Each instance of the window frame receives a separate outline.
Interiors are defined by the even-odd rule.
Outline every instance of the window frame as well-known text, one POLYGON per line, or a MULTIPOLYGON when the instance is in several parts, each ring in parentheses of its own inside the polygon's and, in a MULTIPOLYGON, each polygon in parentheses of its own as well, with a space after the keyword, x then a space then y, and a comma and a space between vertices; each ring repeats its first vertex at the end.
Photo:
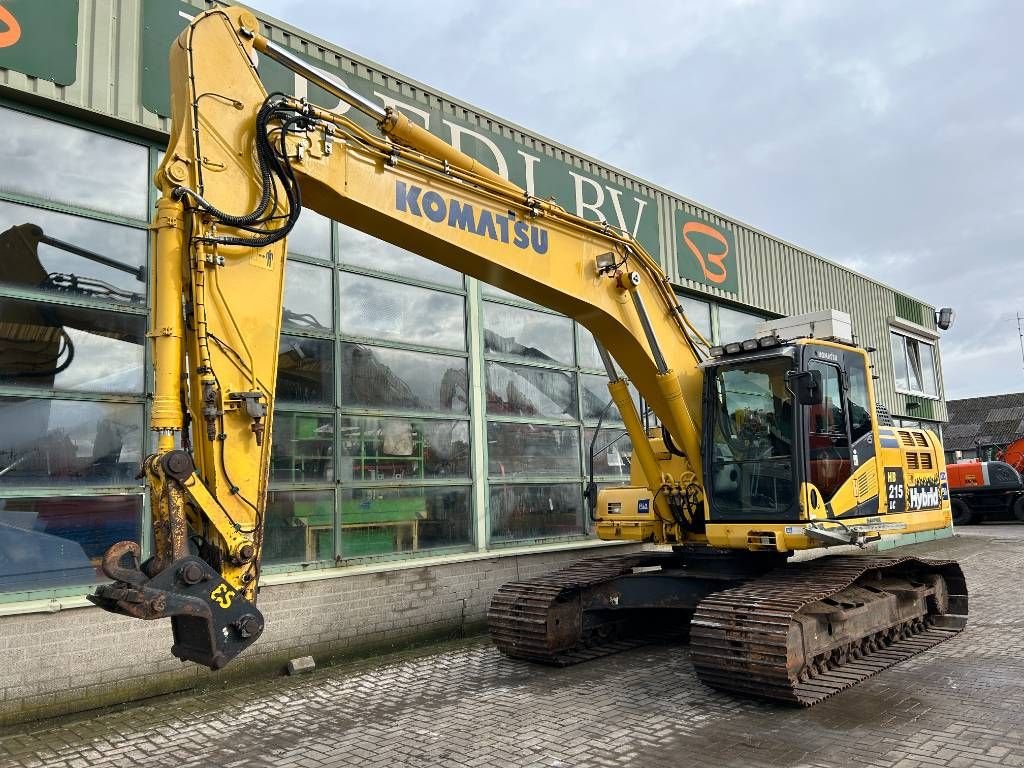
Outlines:
MULTIPOLYGON (((144 457, 152 448, 148 430, 153 382, 151 345, 143 344, 143 388, 141 392, 100 392, 63 390, 55 387, 35 388, 0 384, 0 395, 36 399, 93 402, 108 404, 134 404, 142 407, 142 441, 140 449, 144 457)), ((151 555, 151 500, 143 485, 113 485, 93 482, 69 485, 51 484, 0 486, 0 498, 41 498, 119 496, 139 496, 139 524, 143 560, 151 555)), ((146 235, 143 263, 148 276, 152 269, 152 236, 149 230, 149 219, 136 219, 75 204, 61 202, 20 192, 0 191, 0 200, 12 204, 144 231, 146 235)), ((0 107, 142 147, 147 152, 147 211, 153 211, 158 195, 151 181, 157 166, 158 155, 164 148, 157 142, 146 140, 122 131, 109 129, 0 97, 0 107)), ((0 285, 0 298, 36 302, 44 304, 127 314, 149 320, 152 309, 152 298, 147 287, 145 301, 136 305, 93 298, 49 293, 12 285, 0 285)), ((82 596, 93 589, 95 582, 89 584, 43 587, 8 592, 0 591, 0 606, 37 601, 51 601, 82 596)))
MULTIPOLYGON (((933 340, 928 340, 921 336, 901 328, 889 325, 890 356, 896 393, 933 400, 941 400, 938 371, 937 350, 937 343, 933 340), (923 389, 914 389, 911 385, 911 378, 914 374, 912 367, 913 363, 910 354, 909 342, 929 348, 931 352, 931 363, 930 367, 934 392, 930 393, 923 389), (893 337, 899 338, 907 368, 907 386, 902 385, 897 368, 896 349, 893 337)), ((920 369, 919 374, 922 381, 926 371, 923 358, 919 357, 920 369)))

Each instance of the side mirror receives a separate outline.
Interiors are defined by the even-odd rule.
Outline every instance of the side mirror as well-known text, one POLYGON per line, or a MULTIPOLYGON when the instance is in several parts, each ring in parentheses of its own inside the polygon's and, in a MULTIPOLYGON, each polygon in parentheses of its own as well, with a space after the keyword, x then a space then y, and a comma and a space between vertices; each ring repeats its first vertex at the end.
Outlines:
POLYGON ((818 370, 806 370, 792 375, 790 379, 797 401, 802 405, 819 405, 823 402, 822 373, 818 370))

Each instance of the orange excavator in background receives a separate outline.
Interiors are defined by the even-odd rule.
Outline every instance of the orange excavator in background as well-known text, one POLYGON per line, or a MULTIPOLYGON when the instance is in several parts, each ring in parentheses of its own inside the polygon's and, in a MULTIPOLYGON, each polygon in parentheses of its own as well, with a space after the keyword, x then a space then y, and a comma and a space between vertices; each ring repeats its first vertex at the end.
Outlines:
POLYGON ((142 467, 152 500, 154 555, 141 564, 136 542, 120 542, 103 559, 111 583, 98 587, 91 600, 109 611, 145 619, 171 618, 175 656, 219 669, 256 640, 265 624, 256 604, 262 552, 287 237, 304 207, 569 316, 593 333, 633 449, 630 486, 599 489, 592 481, 587 494, 601 539, 663 545, 657 550, 597 557, 542 578, 504 585, 488 611, 492 637, 503 653, 563 665, 619 649, 645 625, 688 626, 694 667, 706 684, 808 706, 956 633, 966 624, 967 589, 958 564, 897 555, 828 557, 786 565, 794 550, 865 543, 887 534, 942 529, 951 522, 942 448, 931 432, 894 427, 877 416, 869 359, 835 317, 772 322, 755 337, 711 348, 686 316, 659 264, 629 235, 531 195, 391 109, 381 108, 262 36, 256 18, 244 8, 217 8, 197 16, 171 47, 172 124, 170 144, 154 180, 161 194, 154 223, 152 340, 155 380, 151 425, 158 446, 142 467), (266 94, 256 68, 266 56, 337 96, 376 125, 377 130, 285 94, 266 94), (636 386, 656 424, 647 429, 626 382, 636 386))
POLYGON ((1024 523, 1024 440, 1022 436, 998 452, 994 461, 966 461, 948 465, 948 475, 954 524, 965 525, 987 518, 1006 518, 1012 516, 1024 523))

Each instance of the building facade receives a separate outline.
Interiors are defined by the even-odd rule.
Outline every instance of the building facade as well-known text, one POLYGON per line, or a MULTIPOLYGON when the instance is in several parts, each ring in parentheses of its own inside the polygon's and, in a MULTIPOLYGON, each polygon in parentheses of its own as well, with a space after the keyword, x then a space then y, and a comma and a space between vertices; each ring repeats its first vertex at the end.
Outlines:
MULTIPOLYGON (((614 412, 594 436, 608 397, 605 376, 590 333, 564 317, 306 211, 289 243, 261 604, 269 620, 264 640, 237 668, 244 671, 312 651, 322 656, 470 629, 482 621, 490 593, 503 581, 538 573, 607 546, 591 538, 582 494, 592 442, 598 446, 595 471, 603 483, 623 482, 631 449, 614 412)), ((83 597, 99 579, 98 558, 110 543, 133 537, 148 549, 149 501, 136 473, 151 445, 147 425, 152 374, 145 336, 149 308, 147 223, 157 195, 151 182, 169 131, 166 50, 204 0, 8 0, 9 26, 0 39, 0 514, 0 721, 58 713, 197 684, 207 673, 169 659, 169 628, 113 617, 89 606, 83 597), (66 248, 66 243, 104 256, 102 261, 66 248)), ((850 313, 857 342, 873 350, 876 395, 900 423, 938 427, 946 419, 934 309, 916 299, 526 130, 273 19, 261 17, 265 34, 384 106, 397 106, 417 122, 523 187, 583 216, 629 230, 661 261, 694 324, 715 343, 747 338, 765 318, 833 308, 850 313)), ((267 61, 260 68, 268 90, 286 90, 336 109, 337 100, 267 61)))

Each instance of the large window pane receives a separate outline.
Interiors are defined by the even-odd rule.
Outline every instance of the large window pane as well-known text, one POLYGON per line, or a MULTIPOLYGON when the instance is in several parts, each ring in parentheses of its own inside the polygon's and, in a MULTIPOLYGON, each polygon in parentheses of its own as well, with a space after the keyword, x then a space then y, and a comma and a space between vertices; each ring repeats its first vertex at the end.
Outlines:
POLYGON ((464 413, 468 411, 467 363, 464 358, 370 346, 343 342, 341 364, 342 403, 347 406, 354 406, 387 409, 402 409, 446 413, 464 413))
MULTIPOLYGON (((578 339, 578 363, 580 368, 596 369, 604 372, 606 370, 599 354, 596 340, 592 333, 581 325, 576 324, 578 339)), ((613 360, 616 370, 621 374, 622 370, 618 363, 613 360)))
MULTIPOLYGON (((141 305, 145 303, 146 279, 136 271, 145 264, 147 248, 146 231, 7 202, 0 201, 0 283, 71 296, 141 305), (117 262, 122 268, 108 265, 41 241, 42 236, 86 250, 117 262)), ((8 170, 4 168, 2 178, 9 178, 8 170)))
POLYGON ((575 476, 580 475, 579 432, 577 428, 517 423, 498 423, 492 422, 487 424, 488 446, 488 473, 493 478, 575 476))
POLYGON ((582 402, 581 407, 583 419, 588 420, 597 420, 603 416, 605 423, 623 421, 618 408, 611 400, 611 395, 608 389, 609 380, 606 376, 591 374, 580 374, 582 402))
POLYGON ((339 429, 339 479, 343 481, 365 481, 435 479, 451 477, 467 478, 469 474, 469 425, 466 421, 432 420, 375 417, 343 417, 339 429))
POLYGON ((890 337, 893 354, 894 371, 897 387, 903 390, 936 397, 938 391, 933 346, 917 339, 891 332, 890 337))
POLYGON ((718 306, 719 333, 717 343, 721 344, 748 339, 754 336, 757 328, 765 321, 762 317, 732 309, 725 306, 718 306))
POLYGON ((501 298, 509 300, 514 300, 532 307, 536 307, 541 308, 541 305, 528 300, 509 291, 498 288, 483 281, 480 281, 481 293, 486 297, 492 297, 501 298))
POLYGON ((346 489, 342 491, 341 514, 341 548, 343 558, 367 557, 470 544, 472 540, 472 521, 469 489, 462 487, 346 489))
MULTIPOLYGON (((603 425, 621 423, 623 419, 617 405, 613 401, 609 407, 611 396, 608 387, 608 377, 595 374, 580 374, 582 399, 581 406, 583 419, 589 422, 596 422, 604 412, 603 425), (608 411, 604 411, 607 405, 608 411)), ((627 382, 630 396, 636 408, 638 415, 642 414, 640 397, 636 389, 632 384, 627 382)))
POLYGON ((384 241, 374 238, 359 231, 339 224, 339 250, 341 263, 376 271, 389 273, 422 281, 461 287, 463 280, 461 273, 443 266, 384 241))
POLYGON ((103 554, 114 543, 125 540, 139 541, 142 495, 88 497, 0 498, 0 591, 5 592, 90 584, 99 581, 110 581, 99 569, 103 554))
POLYGON ((38 388, 107 392, 141 392, 143 388, 143 346, 146 322, 144 317, 29 301, 0 298, 0 383, 38 388))
POLYGON ((0 108, 0 134, 5 138, 0 145, 0 190, 27 194, 58 202, 76 205, 138 219, 148 218, 148 151, 146 147, 21 112, 0 108))
POLYGON ((577 332, 579 341, 578 358, 578 363, 581 368, 587 368, 601 370, 605 370, 604 365, 599 354, 596 341, 592 333, 581 325, 577 324, 577 332))
POLYGON ((332 286, 332 270, 299 262, 289 261, 286 266, 283 313, 283 329, 307 332, 327 332, 333 329, 332 286))
POLYGON ((137 478, 141 463, 143 409, 141 405, 8 397, 0 397, 0 488, 13 485, 48 485, 74 483, 133 486, 142 484, 137 478))
POLYGON ((710 344, 712 337, 710 311, 711 309, 709 302, 700 300, 684 294, 677 294, 677 298, 689 320, 710 344))
POLYGON ((330 404, 334 402, 333 341, 281 335, 279 342, 279 353, 277 383, 277 398, 279 402, 293 402, 309 404, 330 404))
POLYGON ((465 330, 465 300, 463 296, 352 274, 343 274, 341 278, 341 329, 345 335, 461 350, 466 349, 465 330))
POLYGON ((334 492, 330 490, 320 491, 278 491, 269 492, 265 523, 265 533, 262 557, 263 563, 269 565, 334 560, 334 492))
POLYGON ((894 333, 890 333, 890 339, 892 351, 894 368, 894 375, 897 388, 905 390, 910 390, 909 367, 907 357, 906 343, 904 337, 894 333))
POLYGON ((934 397, 938 395, 935 364, 934 359, 934 348, 930 345, 919 343, 920 357, 922 369, 922 382, 924 386, 923 392, 934 397))
POLYGON ((492 485, 490 489, 490 539, 492 543, 506 542, 558 536, 572 536, 586 533, 585 515, 581 487, 576 484, 544 485, 492 485))
POLYGON ((584 473, 589 476, 590 466, 591 445, 593 442, 594 454, 594 474, 598 477, 628 478, 630 473, 630 463, 632 455, 632 444, 625 430, 621 429, 609 429, 602 427, 594 441, 594 429, 584 429, 584 473))
POLYGON ((277 412, 274 416, 271 461, 272 465, 272 480, 279 482, 309 482, 330 481, 334 480, 334 416, 285 412, 277 412))
POLYGON ((487 413, 492 414, 503 414, 577 419, 576 374, 571 372, 491 362, 486 364, 487 394, 487 413))
POLYGON ((486 352, 536 361, 574 366, 572 321, 566 317, 490 302, 483 302, 484 343, 486 352))
POLYGON ((311 257, 327 260, 331 260, 330 237, 330 220, 310 209, 304 208, 301 213, 298 221, 287 237, 287 249, 290 254, 300 254, 311 257))

